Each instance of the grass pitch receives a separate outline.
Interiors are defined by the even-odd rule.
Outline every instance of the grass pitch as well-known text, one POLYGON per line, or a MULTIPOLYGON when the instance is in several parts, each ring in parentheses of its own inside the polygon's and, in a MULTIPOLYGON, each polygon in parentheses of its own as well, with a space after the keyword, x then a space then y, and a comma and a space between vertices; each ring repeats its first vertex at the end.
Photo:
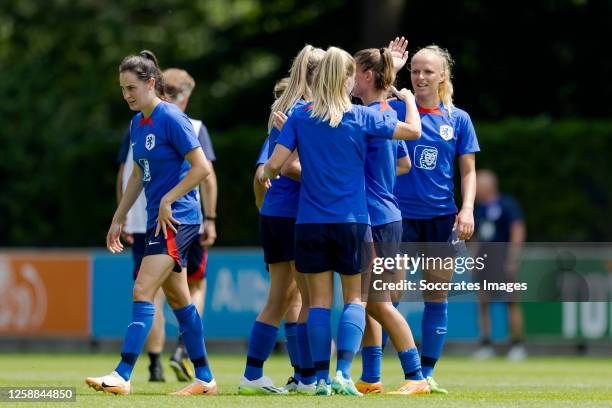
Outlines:
MULTIPOLYGON (((443 357, 437 368, 436 380, 451 393, 446 396, 367 396, 363 398, 339 396, 326 397, 278 396, 245 397, 237 395, 237 385, 244 369, 245 357, 237 355, 210 355, 211 365, 222 395, 215 397, 173 397, 166 394, 182 388, 185 383, 177 382, 167 363, 167 354, 163 357, 166 383, 148 383, 148 356, 142 355, 132 378, 132 394, 126 397, 104 394, 87 387, 84 382, 85 377, 104 375, 112 371, 118 360, 117 355, 97 354, 0 354, 0 386, 75 386, 77 391, 77 403, 20 403, 13 406, 24 407, 30 406, 109 407, 228 407, 349 407, 353 408, 422 407, 612 407, 612 359, 570 358, 531 358, 521 363, 513 363, 501 358, 480 363, 466 358, 443 357)), ((392 355, 387 355, 383 364, 383 377, 385 388, 391 390, 399 386, 403 377, 398 360, 392 355)), ((288 360, 285 356, 274 356, 265 364, 265 372, 279 385, 283 385, 290 372, 288 360)), ((352 377, 357 378, 361 368, 361 361, 356 358, 352 377)))

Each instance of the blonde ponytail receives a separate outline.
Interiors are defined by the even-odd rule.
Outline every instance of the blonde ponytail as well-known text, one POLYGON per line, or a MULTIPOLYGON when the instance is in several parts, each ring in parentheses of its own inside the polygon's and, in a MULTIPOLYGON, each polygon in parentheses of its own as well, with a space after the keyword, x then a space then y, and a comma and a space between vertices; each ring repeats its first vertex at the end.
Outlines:
MULTIPOLYGON (((307 44, 298 54, 294 60, 290 70, 290 74, 286 88, 278 99, 275 100, 271 107, 271 112, 281 111, 285 112, 291 108, 300 98, 311 99, 311 88, 315 71, 324 55, 324 51, 307 44)), ((272 115, 270 115, 268 123, 268 133, 272 128, 272 115)))
POLYGON ((350 89, 346 89, 348 79, 354 76, 355 70, 355 63, 351 55, 339 48, 335 47, 329 47, 326 52, 315 75, 313 89, 313 100, 311 116, 325 122, 329 121, 330 127, 337 127, 342 119, 344 113, 350 111, 352 107, 351 101, 349 95, 350 89))

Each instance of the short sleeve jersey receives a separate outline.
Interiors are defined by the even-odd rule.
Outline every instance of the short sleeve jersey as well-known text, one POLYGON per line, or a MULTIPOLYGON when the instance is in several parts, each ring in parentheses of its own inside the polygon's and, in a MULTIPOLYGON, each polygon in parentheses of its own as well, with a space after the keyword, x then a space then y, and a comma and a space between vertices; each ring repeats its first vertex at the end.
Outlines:
POLYGON ((301 176, 302 186, 299 201, 297 223, 355 223, 370 224, 366 199, 364 168, 369 137, 373 137, 391 139, 398 120, 369 107, 353 105, 351 111, 344 113, 340 124, 335 128, 317 118, 311 117, 311 103, 303 107, 295 110, 292 116, 286 122, 277 142, 291 150, 297 148, 302 170, 301 176))
POLYGON ((260 165, 265 164, 268 158, 269 140, 269 138, 266 138, 260 150, 258 158, 256 162, 256 166, 260 165))
MULTIPOLYGON (((365 167, 366 193, 368 208, 372 226, 377 226, 399 221, 402 219, 396 198, 393 194, 393 190, 396 180, 396 165, 399 151, 405 157, 406 151, 404 141, 383 139, 372 137, 368 140, 365 167)), ((397 114, 386 101, 377 102, 368 105, 374 109, 378 109, 386 116, 397 118, 397 114)))
MULTIPOLYGON (((267 190, 260 212, 262 215, 294 218, 297 216, 300 191, 300 183, 281 174, 279 178, 271 181, 272 186, 267 190)), ((271 156, 277 143, 280 132, 274 126, 269 135, 268 154, 267 159, 271 156)), ((305 105, 305 101, 300 99, 285 114, 290 117, 295 110, 305 105)))
MULTIPOLYGON (((155 227, 161 198, 184 178, 190 167, 184 156, 193 149, 200 147, 193 126, 186 115, 177 106, 162 101, 154 109, 150 117, 145 119, 141 113, 137 114, 132 121, 130 132, 131 143, 133 150, 134 160, 141 169, 143 176, 142 180, 147 202, 147 229, 155 227)), ((201 224, 202 218, 197 192, 195 188, 172 204, 174 218, 183 224, 201 224)))
MULTIPOLYGON (((454 157, 480 151, 479 145, 473 125, 469 115, 464 111, 455 107, 450 114, 442 104, 437 108, 429 109, 419 108, 422 127, 422 133, 419 139, 406 142, 412 165, 411 171, 407 174, 398 177, 394 192, 404 219, 429 219, 439 216, 452 214, 458 212, 454 200, 454 157)), ((390 105, 398 111, 398 117, 405 117, 405 103, 393 101, 390 105)))

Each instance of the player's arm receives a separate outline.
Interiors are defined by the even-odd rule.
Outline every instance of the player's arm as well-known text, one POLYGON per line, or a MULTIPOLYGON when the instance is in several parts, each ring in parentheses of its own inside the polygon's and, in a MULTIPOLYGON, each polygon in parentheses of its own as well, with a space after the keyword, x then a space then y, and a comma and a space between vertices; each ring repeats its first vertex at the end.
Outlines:
POLYGON ((396 168, 396 175, 399 176, 409 173, 409 172, 411 168, 411 161, 409 156, 405 156, 401 158, 400 157, 397 161, 396 168))
POLYGON ((259 180, 261 184, 269 188, 271 185, 270 179, 277 178, 279 174, 284 163, 288 160, 291 155, 292 151, 283 145, 277 143, 273 152, 271 156, 264 166, 264 171, 259 180))
POLYGON ((199 185, 200 182, 211 173, 210 165, 203 152, 202 147, 196 147, 185 154, 185 159, 190 163, 191 167, 183 179, 173 188, 161 198, 157 222, 156 233, 156 237, 161 230, 167 239, 167 227, 176 232, 175 224, 180 224, 173 216, 171 205, 177 200, 199 185))
POLYGON ((474 205, 476 190, 475 153, 469 153, 459 156, 459 166, 461 182, 462 206, 457 216, 455 226, 458 231, 458 238, 461 240, 469 240, 474 231, 474 205))
POLYGON ((410 90, 405 89, 405 88, 399 91, 394 87, 392 87, 392 93, 405 103, 406 109, 406 116, 404 122, 399 121, 392 135, 392 139, 409 140, 415 140, 421 137, 421 122, 420 117, 414 96, 410 90))
POLYGON ((120 163, 118 171, 116 181, 116 195, 117 205, 120 203, 123 195, 123 187, 122 189, 123 181, 123 172, 125 165, 124 163, 120 163))
POLYGON ((253 183, 253 188, 255 199, 255 204, 258 210, 260 210, 266 193, 267 191, 267 187, 263 185, 259 182, 259 178, 263 175, 264 167, 265 165, 261 164, 257 166, 254 176, 253 183))
POLYGON ((200 188, 203 210, 206 218, 204 222, 204 236, 201 244, 207 247, 213 245, 217 237, 216 231, 217 203, 218 192, 216 175, 212 161, 208 160, 210 167, 210 174, 201 181, 200 188))
POLYGON ((296 181, 301 181, 301 166, 298 154, 297 149, 292 152, 290 157, 282 166, 280 174, 286 177, 288 177, 296 181))

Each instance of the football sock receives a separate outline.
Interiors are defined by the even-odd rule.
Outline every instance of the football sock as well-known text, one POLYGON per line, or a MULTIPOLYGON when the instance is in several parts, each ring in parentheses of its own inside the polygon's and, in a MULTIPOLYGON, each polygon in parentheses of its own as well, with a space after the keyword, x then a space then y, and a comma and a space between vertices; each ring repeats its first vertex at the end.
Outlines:
POLYGON ((130 377, 137 359, 142 350, 152 324, 155 308, 153 304, 149 302, 139 301, 133 301, 132 321, 128 327, 124 340, 121 352, 121 360, 115 370, 124 380, 128 381, 130 377))
POLYGON ((255 321, 250 335, 247 353, 247 361, 244 373, 244 376, 249 380, 256 380, 263 376, 263 365, 273 350, 278 334, 278 327, 257 321, 255 321))

